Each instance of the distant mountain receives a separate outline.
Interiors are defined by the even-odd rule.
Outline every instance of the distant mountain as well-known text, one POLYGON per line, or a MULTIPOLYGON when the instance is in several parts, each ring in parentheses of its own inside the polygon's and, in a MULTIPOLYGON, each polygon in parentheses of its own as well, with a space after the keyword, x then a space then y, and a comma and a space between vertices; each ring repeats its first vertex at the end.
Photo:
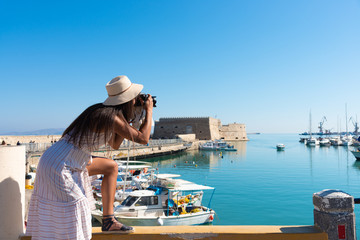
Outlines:
POLYGON ((15 135, 19 136, 24 135, 61 135, 64 131, 66 129, 62 128, 53 128, 51 129, 44 129, 31 131, 17 132, 0 132, 0 135, 15 135))

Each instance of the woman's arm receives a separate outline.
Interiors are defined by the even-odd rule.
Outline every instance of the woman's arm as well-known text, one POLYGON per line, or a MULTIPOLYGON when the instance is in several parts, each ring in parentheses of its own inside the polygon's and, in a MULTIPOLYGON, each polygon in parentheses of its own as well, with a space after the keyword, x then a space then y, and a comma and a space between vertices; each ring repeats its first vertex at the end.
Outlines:
POLYGON ((113 131, 113 133, 111 137, 111 138, 108 143, 109 143, 110 146, 114 149, 119 149, 120 146, 123 141, 124 137, 122 137, 113 131))
POLYGON ((142 144, 147 144, 149 140, 151 131, 152 117, 153 101, 150 95, 148 99, 144 104, 144 108, 146 112, 145 118, 142 124, 138 130, 131 126, 129 124, 122 115, 115 117, 114 122, 114 141, 112 141, 113 145, 109 144, 115 149, 118 149, 120 145, 124 138, 128 139, 135 142, 142 144))

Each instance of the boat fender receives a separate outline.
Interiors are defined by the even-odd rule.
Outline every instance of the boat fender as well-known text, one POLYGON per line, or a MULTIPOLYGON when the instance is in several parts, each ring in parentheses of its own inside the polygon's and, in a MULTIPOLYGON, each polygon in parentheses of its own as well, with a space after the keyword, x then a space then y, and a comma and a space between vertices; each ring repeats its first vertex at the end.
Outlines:
POLYGON ((164 224, 162 219, 159 217, 157 219, 158 224, 161 226, 164 224))
POLYGON ((214 218, 213 215, 210 215, 209 218, 212 222, 214 218))

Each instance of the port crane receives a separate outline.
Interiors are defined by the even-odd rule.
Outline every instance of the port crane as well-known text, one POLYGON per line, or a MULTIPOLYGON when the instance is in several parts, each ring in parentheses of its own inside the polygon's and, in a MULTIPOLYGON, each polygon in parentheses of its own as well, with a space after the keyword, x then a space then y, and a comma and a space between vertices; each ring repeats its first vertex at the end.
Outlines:
POLYGON ((354 134, 357 135, 359 134, 359 126, 358 123, 357 118, 356 116, 356 121, 354 121, 353 117, 350 117, 349 122, 351 120, 354 126, 354 134))
POLYGON ((324 133, 323 129, 323 125, 325 121, 327 121, 326 117, 324 116, 319 124, 319 128, 318 126, 319 130, 319 133, 322 134, 324 133))

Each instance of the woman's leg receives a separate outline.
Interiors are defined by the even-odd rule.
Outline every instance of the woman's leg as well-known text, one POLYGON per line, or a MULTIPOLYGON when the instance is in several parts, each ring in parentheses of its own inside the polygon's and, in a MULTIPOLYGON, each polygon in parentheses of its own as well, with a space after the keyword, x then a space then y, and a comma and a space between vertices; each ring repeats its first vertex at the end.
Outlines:
POLYGON ((90 176, 98 174, 103 174, 104 176, 102 182, 101 188, 103 208, 103 214, 104 216, 113 214, 113 207, 115 196, 117 176, 118 174, 118 165, 114 160, 105 158, 94 157, 91 164, 87 168, 90 176))

